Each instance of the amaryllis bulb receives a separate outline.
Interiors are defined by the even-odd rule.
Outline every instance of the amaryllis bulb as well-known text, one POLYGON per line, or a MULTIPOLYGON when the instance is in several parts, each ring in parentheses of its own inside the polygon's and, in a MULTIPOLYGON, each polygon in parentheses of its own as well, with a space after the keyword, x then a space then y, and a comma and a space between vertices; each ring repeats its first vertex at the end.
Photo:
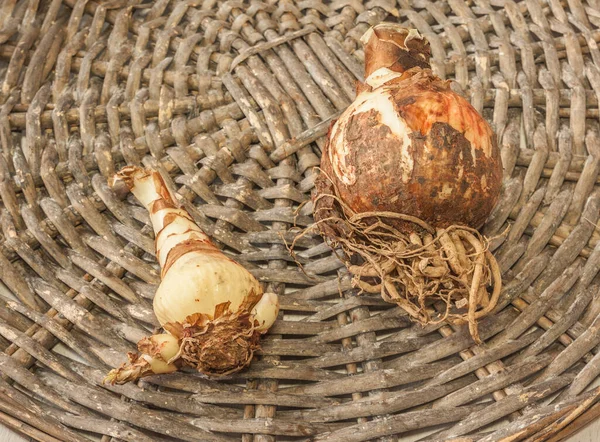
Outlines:
POLYGON ((449 82, 440 80, 428 68, 429 44, 417 31, 400 28, 396 25, 383 24, 371 28, 363 38, 365 46, 366 79, 353 103, 349 106, 331 128, 328 142, 322 158, 321 168, 337 187, 341 199, 355 212, 388 211, 414 216, 431 223, 435 228, 458 224, 479 228, 489 215, 497 200, 501 186, 501 159, 495 136, 488 124, 464 98, 450 89, 449 82))
POLYGON ((502 172, 501 159, 495 135, 488 124, 466 100, 451 89, 448 81, 443 81, 432 73, 429 63, 430 50, 428 41, 417 31, 389 23, 383 23, 370 28, 361 39, 365 49, 365 82, 358 85, 356 98, 332 126, 321 159, 321 173, 315 182, 314 207, 315 220, 324 237, 344 251, 348 268, 353 275, 353 285, 363 291, 381 294, 386 301, 394 302, 420 323, 428 324, 439 313, 443 319, 468 323, 472 338, 479 343, 477 320, 494 310, 501 290, 500 268, 486 246, 486 240, 476 231, 491 213, 500 195, 502 172), (444 312, 435 312, 440 305, 446 305, 444 312), (492 281, 493 291, 488 291, 487 281, 492 281))
POLYGON ((154 313, 167 333, 146 338, 137 344, 142 355, 129 355, 130 362, 110 372, 106 380, 122 383, 147 375, 171 372, 183 366, 190 366, 208 375, 224 375, 240 370, 249 364, 258 345, 259 336, 267 331, 275 322, 279 309, 278 296, 273 293, 263 293, 261 285, 249 271, 220 251, 194 221, 187 211, 180 208, 157 171, 128 166, 116 174, 115 181, 123 181, 149 213, 155 235, 156 256, 161 268, 161 281, 154 298, 154 313))

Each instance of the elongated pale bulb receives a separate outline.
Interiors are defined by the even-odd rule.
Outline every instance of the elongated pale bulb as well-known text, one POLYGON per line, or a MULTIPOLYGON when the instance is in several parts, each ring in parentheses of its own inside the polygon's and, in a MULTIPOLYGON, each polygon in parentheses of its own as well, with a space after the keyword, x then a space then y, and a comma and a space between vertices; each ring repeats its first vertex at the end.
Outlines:
POLYGON ((207 375, 224 375, 240 370, 249 364, 257 347, 260 334, 264 333, 274 324, 279 309, 278 296, 272 292, 264 294, 258 281, 241 265, 224 255, 195 223, 189 213, 177 205, 158 172, 131 166, 120 170, 113 181, 122 180, 149 212, 155 235, 156 256, 161 267, 161 283, 154 297, 154 312, 168 334, 157 335, 141 340, 138 346, 143 356, 130 355, 130 363, 112 371, 106 378, 111 382, 123 383, 146 375, 170 372, 182 366, 190 366, 207 375))

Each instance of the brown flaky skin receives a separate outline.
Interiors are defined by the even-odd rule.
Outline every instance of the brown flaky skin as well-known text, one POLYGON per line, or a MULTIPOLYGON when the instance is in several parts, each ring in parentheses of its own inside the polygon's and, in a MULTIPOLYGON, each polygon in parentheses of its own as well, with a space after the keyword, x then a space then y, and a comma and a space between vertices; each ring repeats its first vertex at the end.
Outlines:
MULTIPOLYGON (((448 82, 440 80, 429 69, 416 66, 395 68, 391 58, 380 57, 381 64, 366 63, 372 73, 381 66, 391 71, 392 77, 371 86, 367 80, 359 89, 360 93, 354 102, 340 117, 332 127, 321 160, 322 173, 316 185, 318 195, 335 187, 337 196, 355 213, 388 211, 417 217, 436 227, 442 228, 457 224, 479 229, 490 213, 499 198, 502 176, 501 158, 495 135, 487 123, 465 99, 451 90, 448 82), (390 127, 390 118, 399 120, 397 127, 390 127)), ((328 216, 325 207, 330 206, 331 200, 321 198, 315 201, 315 218, 319 220, 328 216)), ((371 32, 366 49, 376 44, 381 45, 376 32, 371 32)), ((427 55, 429 47, 419 38, 410 40, 424 46, 427 55)), ((419 59, 418 54, 411 50, 409 59, 419 59)), ((390 39, 391 29, 386 24, 386 38, 390 39)))
POLYGON ((429 42, 417 33, 412 33, 407 29, 391 23, 383 23, 370 29, 361 40, 362 40, 365 47, 365 78, 378 69, 384 67, 396 72, 403 72, 413 67, 430 68, 429 59, 431 55, 429 42))

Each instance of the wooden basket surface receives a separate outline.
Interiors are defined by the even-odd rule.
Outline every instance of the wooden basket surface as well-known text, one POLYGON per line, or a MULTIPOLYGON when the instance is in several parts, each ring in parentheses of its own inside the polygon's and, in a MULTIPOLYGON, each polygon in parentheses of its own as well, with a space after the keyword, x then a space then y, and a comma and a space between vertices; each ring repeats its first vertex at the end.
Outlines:
POLYGON ((0 422, 42 441, 121 440, 249 441, 324 440, 532 441, 558 440, 598 414, 600 389, 590 387, 600 373, 600 230, 600 132, 600 0, 370 0, 232 1, 204 0, 1 0, 0 5, 0 278, 16 298, 0 297, 0 422), (465 327, 415 325, 397 307, 353 290, 345 268, 317 234, 305 235, 296 245, 298 265, 286 249, 298 230, 312 224, 311 191, 329 122, 352 101, 364 64, 360 37, 372 25, 387 19, 416 28, 431 41, 433 70, 441 77, 451 79, 494 126, 502 149, 504 185, 501 201, 483 229, 501 266, 505 285, 498 310, 479 325, 485 344, 475 347, 465 327), (116 195, 106 181, 125 163, 159 168, 211 238, 281 297, 281 314, 249 370, 215 381, 190 372, 148 378, 125 386, 102 385, 102 377, 157 326, 151 301, 159 279, 148 215, 130 196, 116 195))

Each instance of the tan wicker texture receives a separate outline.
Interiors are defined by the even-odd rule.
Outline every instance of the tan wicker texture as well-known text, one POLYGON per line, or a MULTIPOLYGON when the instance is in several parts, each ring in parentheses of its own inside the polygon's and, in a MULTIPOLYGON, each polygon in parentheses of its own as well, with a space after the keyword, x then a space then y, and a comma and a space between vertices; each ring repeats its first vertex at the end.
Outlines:
POLYGON ((600 396, 600 390, 587 388, 600 373, 600 230, 600 132, 600 0, 370 0, 233 1, 205 0, 1 0, 0 5, 0 278, 19 301, 0 298, 0 422, 42 441, 114 440, 267 441, 281 440, 392 441, 426 428, 428 441, 539 441, 568 433, 568 425, 591 408, 600 396), (312 223, 310 196, 328 123, 353 100, 355 81, 361 78, 363 54, 359 39, 370 25, 386 20, 416 28, 431 41, 433 71, 455 83, 494 126, 500 141, 505 174, 502 198, 484 229, 503 271, 505 285, 497 312, 479 325, 485 344, 475 347, 465 327, 413 325, 404 313, 375 296, 356 296, 345 269, 318 235, 308 235, 296 244, 301 270, 285 248, 299 229, 312 223), (102 386, 103 375, 157 325, 150 305, 159 277, 147 212, 129 195, 115 195, 106 180, 125 163, 161 168, 208 235, 282 298, 280 318, 262 344, 262 351, 248 370, 216 382, 190 372, 145 379, 136 385, 102 386))

